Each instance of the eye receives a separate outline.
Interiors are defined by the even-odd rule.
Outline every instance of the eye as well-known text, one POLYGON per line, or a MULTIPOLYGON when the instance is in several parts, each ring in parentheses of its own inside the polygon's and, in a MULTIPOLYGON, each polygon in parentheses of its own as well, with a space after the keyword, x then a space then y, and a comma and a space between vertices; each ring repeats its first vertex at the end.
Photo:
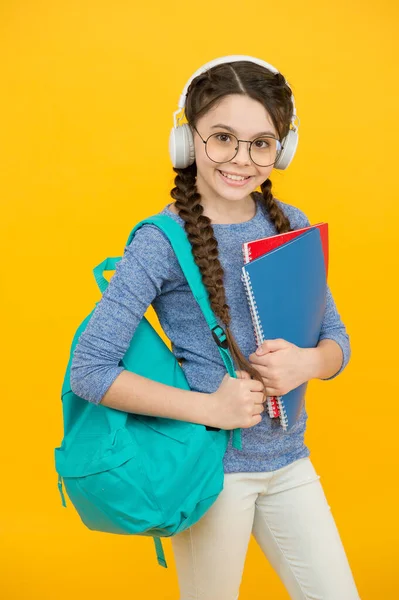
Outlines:
POLYGON ((270 144, 267 140, 263 139, 257 139, 256 141, 255 139, 254 146, 255 144, 257 148, 262 149, 268 148, 270 145, 270 144))
POLYGON ((231 141, 230 135, 226 133, 221 133, 219 134, 215 134, 216 139, 221 142, 223 143, 227 143, 231 141))

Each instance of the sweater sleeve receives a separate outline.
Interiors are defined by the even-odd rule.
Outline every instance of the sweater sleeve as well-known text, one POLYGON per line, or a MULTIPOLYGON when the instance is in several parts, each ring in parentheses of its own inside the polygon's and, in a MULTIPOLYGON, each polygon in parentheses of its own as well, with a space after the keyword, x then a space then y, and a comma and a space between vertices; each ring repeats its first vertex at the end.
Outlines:
POLYGON ((136 329, 148 307, 157 296, 172 289, 178 277, 179 264, 169 240, 159 228, 150 224, 144 224, 136 231, 130 244, 125 247, 123 256, 116 266, 114 274, 80 337, 75 347, 71 364, 70 379, 72 392, 90 402, 98 404, 102 399, 108 389, 124 368, 117 365, 126 352, 136 329))
MULTIPOLYGON (((351 355, 350 339, 340 315, 328 284, 327 283, 326 298, 326 305, 320 333, 319 340, 328 339, 334 340, 341 348, 343 355, 341 366, 337 372, 331 376, 321 380, 330 380, 338 376, 344 369, 348 363, 351 355)), ((298 229, 312 225, 306 215, 298 209, 299 217, 298 224, 293 225, 293 229, 298 229)))

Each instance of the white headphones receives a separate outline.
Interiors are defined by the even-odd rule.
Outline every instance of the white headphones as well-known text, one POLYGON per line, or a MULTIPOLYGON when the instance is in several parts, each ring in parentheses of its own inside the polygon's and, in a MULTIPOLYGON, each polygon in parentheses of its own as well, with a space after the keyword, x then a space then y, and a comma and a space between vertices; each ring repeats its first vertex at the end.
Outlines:
MULTIPOLYGON (((186 84, 179 100, 178 110, 173 113, 174 121, 174 126, 171 131, 169 141, 169 151, 173 166, 176 168, 185 168, 194 163, 195 157, 194 141, 191 129, 188 123, 180 125, 177 118, 177 114, 185 107, 185 102, 188 88, 194 78, 211 68, 220 64, 241 61, 249 61, 265 67, 275 73, 280 72, 270 64, 260 59, 244 55, 231 55, 212 60, 201 67, 194 73, 186 84)), ((293 106, 293 115, 291 121, 292 130, 291 128, 286 137, 281 141, 282 147, 273 168, 282 170, 286 169, 291 162, 295 154, 298 142, 298 136, 297 127, 294 122, 299 119, 296 114, 295 103, 293 94, 291 94, 291 99, 293 106)))

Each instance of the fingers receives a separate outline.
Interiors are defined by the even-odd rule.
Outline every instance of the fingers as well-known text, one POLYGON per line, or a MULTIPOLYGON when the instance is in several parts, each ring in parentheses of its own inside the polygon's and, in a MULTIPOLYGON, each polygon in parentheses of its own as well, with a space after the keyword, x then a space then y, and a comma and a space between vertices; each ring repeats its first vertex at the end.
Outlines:
POLYGON ((237 375, 238 378, 246 379, 250 379, 250 377, 249 373, 243 370, 237 370, 239 371, 235 371, 237 375))
POLYGON ((266 407, 262 404, 255 404, 254 407, 254 414, 260 414, 264 412, 265 408, 266 407))
POLYGON ((268 398, 263 395, 264 394, 260 394, 259 399, 258 398, 255 402, 255 404, 260 405, 264 405, 267 399, 268 398))
POLYGON ((253 379, 251 385, 251 390, 254 392, 263 392, 264 387, 262 383, 255 379, 253 379))

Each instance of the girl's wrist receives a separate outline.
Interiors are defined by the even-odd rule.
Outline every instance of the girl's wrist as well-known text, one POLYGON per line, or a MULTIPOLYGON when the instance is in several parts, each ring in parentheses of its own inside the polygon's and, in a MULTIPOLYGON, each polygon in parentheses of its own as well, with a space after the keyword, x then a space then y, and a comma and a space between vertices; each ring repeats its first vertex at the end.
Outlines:
POLYGON ((328 379, 337 373, 342 365, 343 357, 343 352, 339 344, 334 340, 327 338, 319 341, 317 346, 313 348, 307 348, 306 367, 309 379, 315 378, 322 379, 328 379))
POLYGON ((322 358, 320 348, 316 347, 312 348, 304 348, 305 354, 304 366, 306 377, 306 381, 316 378, 320 378, 321 366, 321 362, 322 358))

